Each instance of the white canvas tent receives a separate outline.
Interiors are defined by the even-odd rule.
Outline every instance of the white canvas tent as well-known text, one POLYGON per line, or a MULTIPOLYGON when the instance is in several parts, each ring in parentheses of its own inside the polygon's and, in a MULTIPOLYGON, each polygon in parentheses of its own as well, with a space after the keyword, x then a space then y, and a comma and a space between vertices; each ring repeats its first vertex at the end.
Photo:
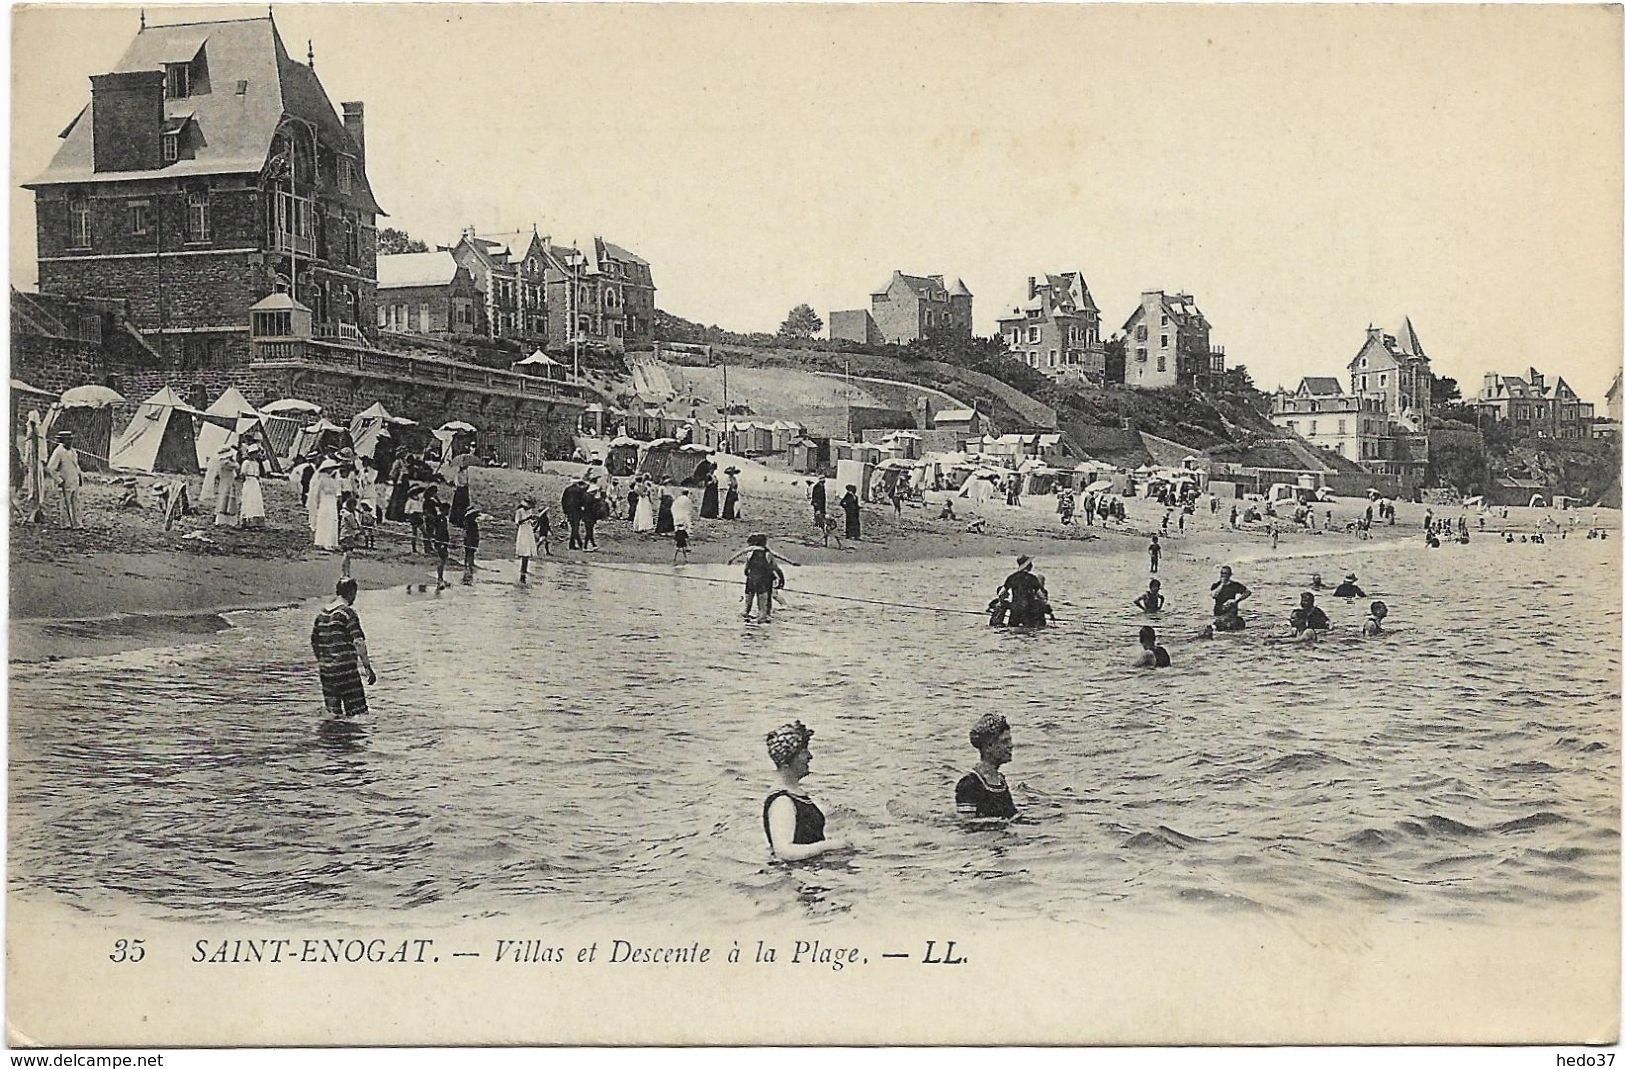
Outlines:
POLYGON ((206 468, 210 460, 224 448, 236 444, 238 425, 243 417, 249 417, 250 424, 258 424, 259 413, 235 387, 228 387, 203 413, 203 418, 198 421, 195 435, 198 464, 200 468, 206 468))
POLYGON ((194 435, 192 417, 202 414, 188 404, 172 389, 166 386, 143 402, 129 424, 112 447, 110 461, 113 469, 138 472, 194 474, 198 472, 196 439, 194 435))

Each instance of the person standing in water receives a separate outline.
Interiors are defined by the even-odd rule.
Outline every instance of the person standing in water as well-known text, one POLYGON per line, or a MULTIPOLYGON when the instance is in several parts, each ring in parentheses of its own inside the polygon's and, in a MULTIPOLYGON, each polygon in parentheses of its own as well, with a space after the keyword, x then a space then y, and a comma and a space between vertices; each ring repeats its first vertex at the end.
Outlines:
POLYGON ((1220 631, 1234 631, 1244 629, 1245 623, 1239 612, 1240 603, 1251 596, 1251 591, 1242 584, 1234 580, 1232 570, 1228 565, 1220 568, 1219 580, 1211 585, 1210 590, 1213 601, 1213 629, 1220 631))
POLYGON ((1167 667, 1171 665, 1171 659, 1165 648, 1157 644, 1155 628, 1148 626, 1144 626, 1139 629, 1139 640, 1140 648, 1136 653, 1132 663, 1132 667, 1151 668, 1167 667))
POLYGON ((730 565, 745 559, 745 619, 752 619, 752 609, 760 604, 758 618, 764 622, 771 620, 776 563, 780 561, 798 567, 798 563, 776 554, 768 548, 768 540, 765 534, 757 533, 750 536, 746 547, 732 555, 725 563, 730 565))
POLYGON ((329 715, 336 718, 347 718, 367 714, 368 706, 361 676, 364 669, 368 684, 376 684, 376 674, 372 667, 365 637, 358 614, 353 606, 359 587, 353 578, 342 578, 335 584, 335 599, 317 615, 311 634, 311 645, 316 659, 325 708, 329 715))
POLYGON ((1367 617, 1362 625, 1362 635, 1366 637, 1374 637, 1383 633, 1382 625, 1388 612, 1386 604, 1380 600, 1374 600, 1369 604, 1367 617))
POLYGON ((1156 579, 1151 579, 1148 584, 1148 589, 1134 600, 1133 604, 1148 614, 1158 613, 1165 605, 1165 598, 1160 592, 1160 581, 1156 579))
POLYGON ((776 728, 766 736, 767 751, 777 770, 779 787, 767 795, 763 803, 763 826, 770 850, 777 859, 785 861, 805 860, 833 851, 848 849, 849 843, 825 836, 825 818, 822 811, 801 788, 801 781, 809 774, 811 761, 810 742, 813 732, 798 720, 776 728))
POLYGON ((1333 592, 1333 596, 1344 598, 1363 598, 1368 595, 1356 584, 1357 575, 1351 572, 1346 574, 1343 580, 1333 592))
POLYGON ((1162 548, 1159 542, 1158 535, 1152 534, 1148 550, 1150 565, 1149 569, 1152 574, 1156 574, 1159 569, 1159 565, 1162 548))
POLYGON ((430 486, 425 492, 423 502, 423 514, 425 529, 425 546, 428 552, 436 558, 437 578, 437 589, 443 589, 446 585, 444 574, 449 555, 450 539, 448 520, 449 506, 439 500, 435 487, 430 486))
POLYGON ((970 729, 969 738, 972 746, 979 752, 980 758, 974 767, 957 782, 955 789, 955 805, 959 815, 980 818, 1010 819, 1017 816, 1018 811, 1001 767, 1011 761, 1013 745, 1010 725, 1004 716, 996 714, 983 714, 970 729))

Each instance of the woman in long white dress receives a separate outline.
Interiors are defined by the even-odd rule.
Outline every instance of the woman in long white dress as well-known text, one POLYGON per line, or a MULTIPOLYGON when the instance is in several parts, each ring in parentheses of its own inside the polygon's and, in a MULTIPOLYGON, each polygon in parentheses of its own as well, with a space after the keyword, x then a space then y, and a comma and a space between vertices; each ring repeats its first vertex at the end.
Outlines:
POLYGON ((316 518, 314 534, 314 543, 317 547, 335 551, 339 550, 339 511, 338 506, 341 482, 336 466, 331 466, 319 471, 312 486, 312 497, 316 503, 316 518))
POLYGON ((240 468, 242 480, 240 515, 243 528, 263 529, 265 523, 265 508, 260 480, 265 470, 263 454, 259 449, 253 448, 247 454, 240 468))
POLYGON ((652 491, 653 487, 652 480, 644 482, 637 503, 633 528, 635 533, 652 533, 655 528, 655 514, 652 491))

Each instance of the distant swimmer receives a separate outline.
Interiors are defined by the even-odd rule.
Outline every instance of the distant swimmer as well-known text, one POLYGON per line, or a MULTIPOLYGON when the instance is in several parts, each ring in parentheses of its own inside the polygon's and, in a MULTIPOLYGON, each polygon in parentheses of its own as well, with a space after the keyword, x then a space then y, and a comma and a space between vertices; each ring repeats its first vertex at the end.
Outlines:
POLYGON ((959 780, 955 789, 955 806, 960 815, 981 818, 1014 818, 1018 812, 1001 767, 1012 759, 1013 747, 1010 725, 1004 716, 996 714, 983 714, 972 727, 969 734, 970 741, 981 757, 972 770, 959 780))
POLYGON ((1357 575, 1351 572, 1346 574, 1343 580, 1333 592, 1333 596, 1344 598, 1364 598, 1368 596, 1360 587, 1356 585, 1357 575))
POLYGON ((1157 644, 1155 628, 1143 625, 1139 630, 1139 640, 1140 648, 1134 656, 1132 667, 1149 668, 1171 667, 1171 659, 1165 648, 1157 644))
POLYGON ((1312 573, 1309 585, 1312 590, 1322 590, 1326 587, 1324 581, 1319 573, 1312 573))
POLYGON ((1165 603, 1165 598, 1160 592, 1160 581, 1156 579, 1151 579, 1145 592, 1135 599, 1133 604, 1146 613, 1157 613, 1162 609, 1165 603))
POLYGON ((1234 580, 1232 570, 1228 565, 1220 568, 1219 580, 1211 585, 1210 589, 1214 604, 1213 611, 1214 620, 1212 626, 1216 631, 1236 631, 1245 628, 1245 622, 1239 611, 1240 603, 1251 596, 1251 591, 1242 584, 1234 580))
POLYGON ((822 811, 800 788, 800 782, 809 774, 812 757, 809 746, 813 732, 798 720, 775 729, 766 736, 766 747, 780 778, 780 787, 765 798, 763 805, 763 825, 770 849, 777 858, 788 861, 804 860, 829 852, 848 848, 848 843, 824 836, 825 817, 822 811))
POLYGON ((1368 615, 1362 625, 1362 636, 1373 637, 1383 633, 1382 623, 1388 612, 1385 602, 1376 599, 1369 604, 1368 615))

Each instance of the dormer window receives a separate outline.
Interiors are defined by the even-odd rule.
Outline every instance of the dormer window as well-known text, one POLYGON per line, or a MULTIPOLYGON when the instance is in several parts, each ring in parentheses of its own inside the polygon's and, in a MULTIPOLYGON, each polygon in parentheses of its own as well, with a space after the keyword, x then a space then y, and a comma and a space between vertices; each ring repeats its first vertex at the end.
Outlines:
POLYGON ((191 71, 189 63, 166 63, 164 67, 166 79, 165 86, 165 96, 170 99, 179 99, 189 97, 191 93, 191 71))
POLYGON ((177 162, 179 155, 179 131, 173 131, 162 134, 162 158, 165 163, 177 162))

